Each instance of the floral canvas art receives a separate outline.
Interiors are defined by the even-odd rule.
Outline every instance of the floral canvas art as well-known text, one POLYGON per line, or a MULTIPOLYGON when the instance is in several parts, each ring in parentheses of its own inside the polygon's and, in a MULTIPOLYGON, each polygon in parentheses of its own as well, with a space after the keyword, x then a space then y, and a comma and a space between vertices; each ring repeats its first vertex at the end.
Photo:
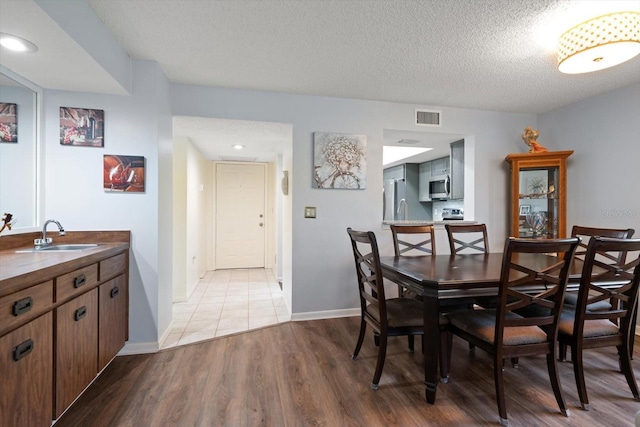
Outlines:
POLYGON ((314 137, 314 173, 313 188, 356 189, 365 189, 366 185, 366 135, 315 132, 314 137))

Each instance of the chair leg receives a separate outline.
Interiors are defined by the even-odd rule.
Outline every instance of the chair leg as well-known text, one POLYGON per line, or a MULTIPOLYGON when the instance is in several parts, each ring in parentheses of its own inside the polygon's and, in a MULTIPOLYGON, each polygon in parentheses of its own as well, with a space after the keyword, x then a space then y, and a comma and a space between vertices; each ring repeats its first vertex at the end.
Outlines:
POLYGON ((358 355, 364 340, 366 329, 366 323, 363 318, 361 321, 361 325, 357 343, 354 352, 352 356, 352 360, 356 359, 358 355))
POLYGON ((557 363, 555 353, 555 348, 552 348, 552 350, 547 356, 547 362, 549 374, 550 379, 555 398, 560 409, 562 414, 568 417, 569 413, 562 391, 560 380, 557 367, 557 363))
POLYGON ((517 369, 518 367, 519 360, 516 356, 516 358, 511 358, 512 367, 517 369))
POLYGON ((620 345, 622 346, 617 346, 621 367, 631 391, 636 401, 640 401, 640 397, 637 384, 635 378, 631 365, 630 350, 627 345, 620 345))
POLYGON ((414 336, 412 335, 408 335, 408 347, 410 352, 413 353, 414 351, 414 336))
POLYGON ((448 383, 450 370, 452 347, 453 334, 446 330, 441 332, 440 337, 441 341, 440 346, 440 362, 441 378, 443 383, 448 383))
POLYGON ((560 341, 559 348, 559 356, 558 360, 563 362, 566 361, 566 356, 567 346, 566 342, 562 341, 560 341))
POLYGON ((590 409, 586 387, 584 375, 582 353, 582 348, 580 343, 574 342, 571 347, 571 354, 574 371, 575 380, 582 408, 587 411, 590 409))
POLYGON ((373 390, 377 390, 383 367, 385 361, 387 344, 387 335, 380 335, 380 346, 378 351, 378 355, 376 368, 374 376, 371 387, 373 390))
POLYGON ((374 331, 374 343, 376 347, 379 347, 380 343, 380 338, 378 333, 374 331))
POLYGON ((507 426, 508 422, 506 408, 506 403, 504 395, 504 391, 503 372, 502 366, 504 359, 501 358, 499 359, 497 354, 494 354, 494 379, 496 395, 501 426, 507 426))

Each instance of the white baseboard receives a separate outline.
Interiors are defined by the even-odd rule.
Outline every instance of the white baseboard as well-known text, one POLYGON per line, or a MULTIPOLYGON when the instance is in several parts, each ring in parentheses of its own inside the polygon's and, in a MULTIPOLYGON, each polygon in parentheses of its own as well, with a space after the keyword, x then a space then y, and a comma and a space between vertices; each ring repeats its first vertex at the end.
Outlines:
POLYGON ((118 356, 129 355, 145 354, 154 353, 158 352, 160 347, 159 342, 153 342, 131 343, 127 342, 122 350, 118 354, 118 356))
POLYGON ((635 335, 636 335, 640 336, 640 326, 637 325, 635 329, 635 335))
POLYGON ((323 319, 336 318, 347 317, 360 316, 360 308, 354 308, 350 309, 331 310, 312 312, 300 313, 292 314, 291 319, 293 321, 320 320, 323 319))

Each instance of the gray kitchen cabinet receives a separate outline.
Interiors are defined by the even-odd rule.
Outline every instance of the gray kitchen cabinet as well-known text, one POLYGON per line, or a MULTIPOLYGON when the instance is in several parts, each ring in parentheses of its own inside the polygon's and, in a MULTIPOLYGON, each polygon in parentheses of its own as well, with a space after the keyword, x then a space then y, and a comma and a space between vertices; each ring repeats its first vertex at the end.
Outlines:
POLYGON ((431 176, 433 177, 437 176, 448 175, 449 173, 450 165, 449 167, 450 161, 450 156, 441 158, 431 161, 431 176))
POLYGON ((419 183, 418 187, 419 189, 418 198, 420 202, 428 202, 432 201, 430 197, 429 186, 429 182, 431 175, 431 161, 419 163, 419 183))
POLYGON ((450 199, 464 199, 464 140, 462 140, 451 143, 450 148, 451 155, 450 166, 450 183, 451 187, 450 192, 450 199))

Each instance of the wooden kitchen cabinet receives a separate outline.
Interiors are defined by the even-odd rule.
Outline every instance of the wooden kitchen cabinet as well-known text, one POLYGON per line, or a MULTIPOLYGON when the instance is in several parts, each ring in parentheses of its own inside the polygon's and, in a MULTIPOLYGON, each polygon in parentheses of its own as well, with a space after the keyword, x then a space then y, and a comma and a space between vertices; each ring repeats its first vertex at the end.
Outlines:
POLYGON ((49 426, 51 422, 53 395, 52 385, 53 379, 53 356, 52 312, 47 313, 9 333, 0 338, 0 371, 1 375, 0 386, 0 424, 7 427, 40 426, 49 426))
POLYGON ((99 335, 98 344, 98 372, 102 370, 116 355, 123 347, 127 339, 128 319, 127 312, 128 302, 126 280, 125 274, 121 275, 103 284, 99 288, 99 318, 98 331, 99 335))
POLYGON ((68 243, 92 241, 100 243, 98 247, 78 253, 41 254, 33 253, 17 253, 16 249, 28 247, 41 233, 27 233, 23 235, 5 236, 0 240, 0 265, 5 266, 0 283, 0 425, 9 427, 20 426, 47 427, 67 409, 123 347, 128 337, 128 309, 129 305, 128 274, 130 233, 126 231, 86 232, 67 232, 68 243))
POLYGON ((566 213, 566 160, 574 151, 559 151, 555 152, 509 154, 505 160, 511 165, 509 214, 510 222, 510 236, 532 238, 563 238, 567 236, 566 213))
POLYGON ((98 372, 98 292, 96 288, 79 296, 64 304, 56 309, 55 334, 56 338, 55 363, 55 418, 59 417, 64 411, 93 380, 98 372))

